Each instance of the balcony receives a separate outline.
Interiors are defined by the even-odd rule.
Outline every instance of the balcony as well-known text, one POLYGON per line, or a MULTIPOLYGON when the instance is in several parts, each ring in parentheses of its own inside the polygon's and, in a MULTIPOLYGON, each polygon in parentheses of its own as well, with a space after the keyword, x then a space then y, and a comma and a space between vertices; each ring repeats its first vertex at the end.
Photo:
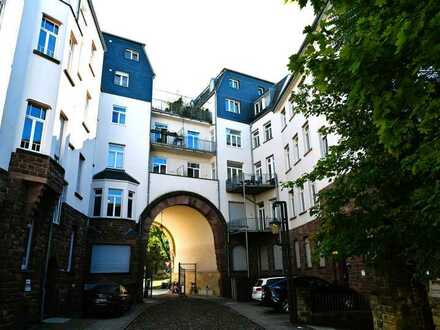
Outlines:
POLYGON ((212 114, 206 109, 194 106, 190 103, 186 105, 182 98, 180 98, 173 102, 156 99, 153 100, 152 105, 152 110, 156 112, 172 115, 199 121, 206 122, 212 124, 212 114))
POLYGON ((277 180, 275 175, 270 176, 266 174, 260 175, 243 174, 239 176, 235 176, 226 180, 226 191, 229 193, 243 193, 243 190, 246 194, 253 195, 262 193, 275 188, 277 180))
POLYGON ((233 233, 248 232, 271 232, 271 227, 270 222, 273 220, 270 218, 243 218, 239 219, 234 219, 229 222, 228 226, 229 232, 233 233))
POLYGON ((171 132, 166 130, 158 130, 152 129, 150 136, 150 142, 153 150, 162 150, 176 152, 184 152, 189 153, 193 155, 196 154, 203 157, 213 157, 216 153, 216 143, 209 140, 205 140, 201 139, 196 136, 179 134, 175 132, 171 132))

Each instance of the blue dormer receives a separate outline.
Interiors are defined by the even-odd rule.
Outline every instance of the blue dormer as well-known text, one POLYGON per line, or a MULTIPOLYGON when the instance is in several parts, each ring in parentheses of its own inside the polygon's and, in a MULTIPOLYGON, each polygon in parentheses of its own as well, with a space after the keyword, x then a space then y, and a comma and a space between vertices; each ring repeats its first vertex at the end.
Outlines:
POLYGON ((217 112, 217 116, 220 118, 246 123, 250 123, 254 117, 254 101, 267 91, 273 87, 274 83, 232 70, 227 69, 223 69, 217 77, 211 81, 210 86, 206 89, 194 100, 195 104, 202 106, 212 93, 216 92, 217 112))
POLYGON ((113 94, 130 98, 151 102, 152 98, 153 79, 155 75, 145 50, 145 45, 141 43, 107 33, 103 33, 104 39, 108 50, 104 53, 103 69, 101 87, 102 92, 113 94))

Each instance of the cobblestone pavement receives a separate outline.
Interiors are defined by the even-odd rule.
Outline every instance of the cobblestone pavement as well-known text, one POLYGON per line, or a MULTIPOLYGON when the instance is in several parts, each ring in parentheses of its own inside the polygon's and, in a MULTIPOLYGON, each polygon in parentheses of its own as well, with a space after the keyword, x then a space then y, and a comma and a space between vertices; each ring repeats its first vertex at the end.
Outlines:
POLYGON ((170 297, 166 297, 162 303, 150 307, 126 329, 130 330, 157 329, 189 329, 193 330, 210 329, 258 330, 264 329, 227 307, 208 300, 187 298, 170 297))

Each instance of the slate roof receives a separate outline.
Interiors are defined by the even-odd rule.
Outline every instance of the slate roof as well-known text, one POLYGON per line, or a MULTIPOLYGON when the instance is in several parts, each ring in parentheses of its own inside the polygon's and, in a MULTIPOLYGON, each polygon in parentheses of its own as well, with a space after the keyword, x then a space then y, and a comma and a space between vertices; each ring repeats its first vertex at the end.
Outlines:
POLYGON ((94 175, 93 178, 94 180, 103 179, 107 179, 123 181, 130 182, 137 184, 139 184, 139 181, 138 181, 130 175, 124 170, 106 168, 102 171, 94 175))

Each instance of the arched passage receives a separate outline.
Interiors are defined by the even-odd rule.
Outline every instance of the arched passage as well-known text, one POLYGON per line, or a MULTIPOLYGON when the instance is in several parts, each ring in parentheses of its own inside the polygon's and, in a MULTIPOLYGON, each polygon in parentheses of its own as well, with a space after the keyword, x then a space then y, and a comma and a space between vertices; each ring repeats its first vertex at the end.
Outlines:
MULTIPOLYGON (((202 196, 191 192, 181 191, 178 191, 166 194, 159 197, 148 205, 142 213, 139 221, 140 229, 140 248, 144 247, 148 237, 149 229, 159 214, 170 207, 177 206, 185 206, 196 210, 206 219, 212 231, 214 243, 215 256, 217 269, 220 275, 218 286, 220 290, 220 295, 225 295, 227 290, 226 282, 227 284, 226 274, 227 268, 226 227, 226 223, 220 211, 208 200, 202 196)), ((140 266, 141 274, 145 264, 145 254, 143 253, 141 259, 140 266)))

